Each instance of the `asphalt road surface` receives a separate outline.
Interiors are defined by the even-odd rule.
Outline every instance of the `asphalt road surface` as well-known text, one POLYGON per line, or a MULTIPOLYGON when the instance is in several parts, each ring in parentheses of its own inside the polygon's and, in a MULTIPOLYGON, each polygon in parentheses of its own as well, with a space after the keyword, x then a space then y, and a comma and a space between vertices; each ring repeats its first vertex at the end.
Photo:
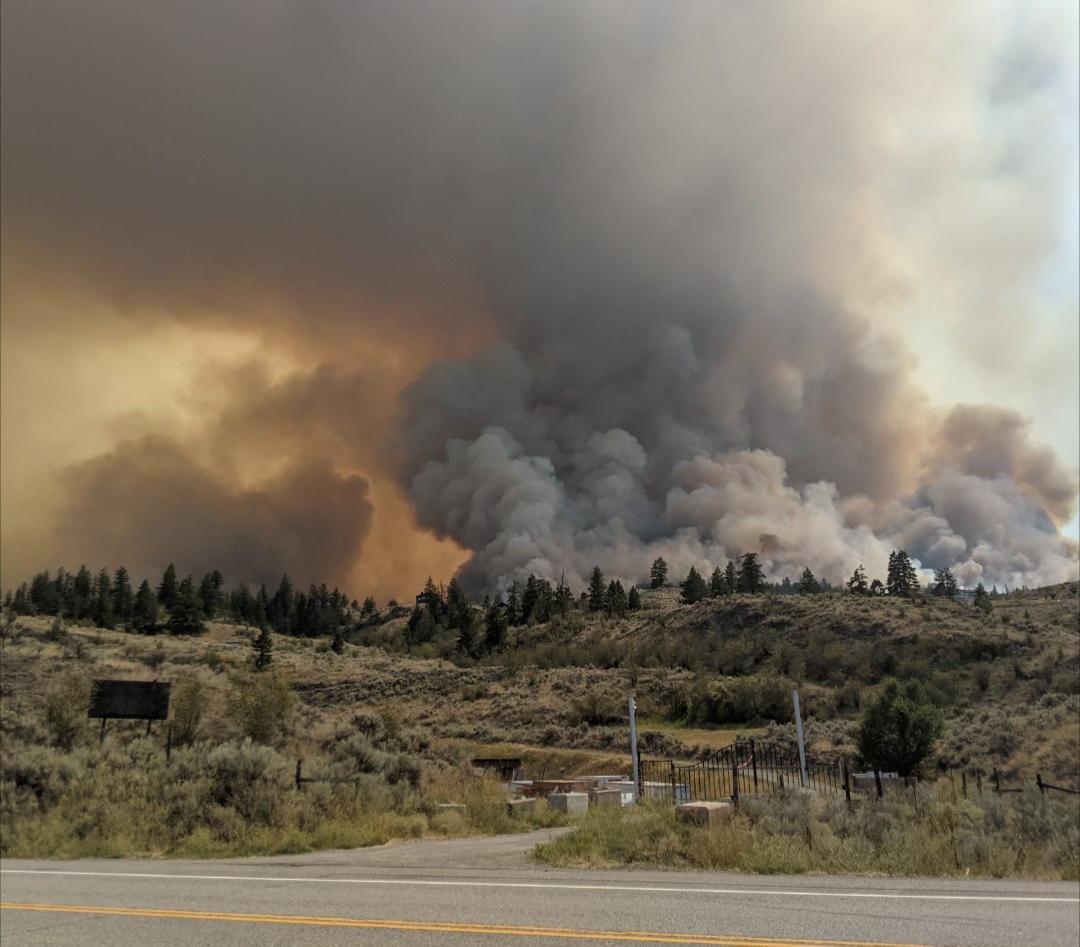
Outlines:
POLYGON ((494 838, 405 843, 372 849, 286 857, 205 861, 91 860, 72 862, 5 860, 0 863, 0 943, 6 945, 107 944, 111 947, 212 944, 508 945, 553 945, 649 943, 735 945, 829 944, 1026 945, 1075 947, 1080 941, 1080 884, 1066 883, 885 879, 845 877, 764 876, 646 871, 570 871, 531 866, 526 856, 542 833, 494 838))

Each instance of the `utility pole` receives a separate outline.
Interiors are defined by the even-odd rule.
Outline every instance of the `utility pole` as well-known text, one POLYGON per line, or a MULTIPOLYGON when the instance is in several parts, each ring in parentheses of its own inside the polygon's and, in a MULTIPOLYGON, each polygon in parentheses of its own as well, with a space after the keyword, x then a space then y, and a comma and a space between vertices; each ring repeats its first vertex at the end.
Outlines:
POLYGON ((630 695, 628 702, 628 706, 630 727, 630 734, 632 765, 634 788, 634 797, 636 803, 640 789, 640 780, 638 746, 636 723, 636 702, 634 696, 630 695))
POLYGON ((800 773, 802 788, 808 787, 808 777, 805 750, 803 729, 800 706, 799 697, 797 690, 792 692, 800 762, 800 773))

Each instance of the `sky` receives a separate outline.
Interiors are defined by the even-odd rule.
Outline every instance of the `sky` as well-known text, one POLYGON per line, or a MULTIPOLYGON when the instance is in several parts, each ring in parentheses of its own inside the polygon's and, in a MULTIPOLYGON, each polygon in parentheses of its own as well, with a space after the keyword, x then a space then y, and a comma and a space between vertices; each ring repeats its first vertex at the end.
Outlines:
POLYGON ((679 571, 718 566, 741 551, 759 551, 776 579, 808 566, 837 582, 861 562, 878 575, 891 548, 910 548, 925 569, 952 567, 965 583, 1034 584, 1076 578, 1080 449, 1080 157, 1077 4, 1065 2, 928 4, 660 2, 263 3, 192 3, 163 11, 123 0, 93 6, 8 0, 2 11, 3 194, 0 347, 0 582, 7 588, 42 568, 126 565, 136 576, 221 568, 231 580, 273 584, 281 573, 383 598, 411 596, 429 574, 493 591, 532 573, 581 582, 593 563, 632 582, 661 554, 679 571))

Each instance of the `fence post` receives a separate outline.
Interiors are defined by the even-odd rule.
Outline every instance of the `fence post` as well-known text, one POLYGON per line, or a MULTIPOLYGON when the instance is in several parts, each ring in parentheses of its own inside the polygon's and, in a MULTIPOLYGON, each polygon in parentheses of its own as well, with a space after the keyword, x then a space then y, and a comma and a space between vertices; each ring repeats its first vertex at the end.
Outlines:
POLYGON ((172 721, 169 721, 167 729, 166 754, 166 759, 168 763, 171 758, 172 728, 172 721))
POLYGON ((755 742, 752 738, 750 741, 751 759, 753 774, 753 784, 755 795, 758 791, 758 777, 755 742))
POLYGON ((851 800, 850 773, 846 757, 842 759, 843 781, 843 785, 846 801, 850 804, 851 800))
POLYGON ((976 786, 978 794, 981 796, 982 792, 981 771, 976 770, 976 786))
POLYGON ((1036 782, 1039 790, 1041 794, 1045 794, 1045 789, 1044 784, 1041 778, 1041 774, 1037 772, 1036 777, 1036 782))
POLYGON ((995 765, 992 775, 992 780, 994 784, 994 791, 1000 795, 1000 775, 995 765))
POLYGON ((302 761, 299 757, 296 762, 295 779, 295 786, 297 790, 301 790, 302 780, 302 761))
POLYGON ((675 766, 674 761, 669 761, 670 769, 670 779, 672 790, 672 805, 678 805, 675 766))
POLYGON ((733 802, 737 810, 739 803, 738 767, 737 758, 733 753, 732 758, 733 802))
POLYGON ((967 798, 967 779, 966 770, 962 770, 962 792, 964 797, 967 798))
POLYGON ((876 768, 874 771, 877 795, 879 799, 883 797, 883 789, 880 770, 876 768))

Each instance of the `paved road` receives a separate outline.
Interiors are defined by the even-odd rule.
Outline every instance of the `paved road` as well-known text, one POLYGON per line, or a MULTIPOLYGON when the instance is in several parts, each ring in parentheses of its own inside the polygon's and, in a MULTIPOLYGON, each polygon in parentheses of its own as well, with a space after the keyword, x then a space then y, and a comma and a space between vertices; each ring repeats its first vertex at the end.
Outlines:
POLYGON ((5 945, 108 944, 112 947, 184 944, 344 944, 553 945, 649 943, 752 945, 859 943, 966 945, 1076 945, 1080 939, 1080 885, 1069 883, 912 880, 623 871, 591 872, 547 869, 528 864, 527 853, 545 833, 497 838, 407 843, 366 850, 273 858, 202 861, 99 860, 64 862, 9 860, 0 861, 0 943, 5 945))

